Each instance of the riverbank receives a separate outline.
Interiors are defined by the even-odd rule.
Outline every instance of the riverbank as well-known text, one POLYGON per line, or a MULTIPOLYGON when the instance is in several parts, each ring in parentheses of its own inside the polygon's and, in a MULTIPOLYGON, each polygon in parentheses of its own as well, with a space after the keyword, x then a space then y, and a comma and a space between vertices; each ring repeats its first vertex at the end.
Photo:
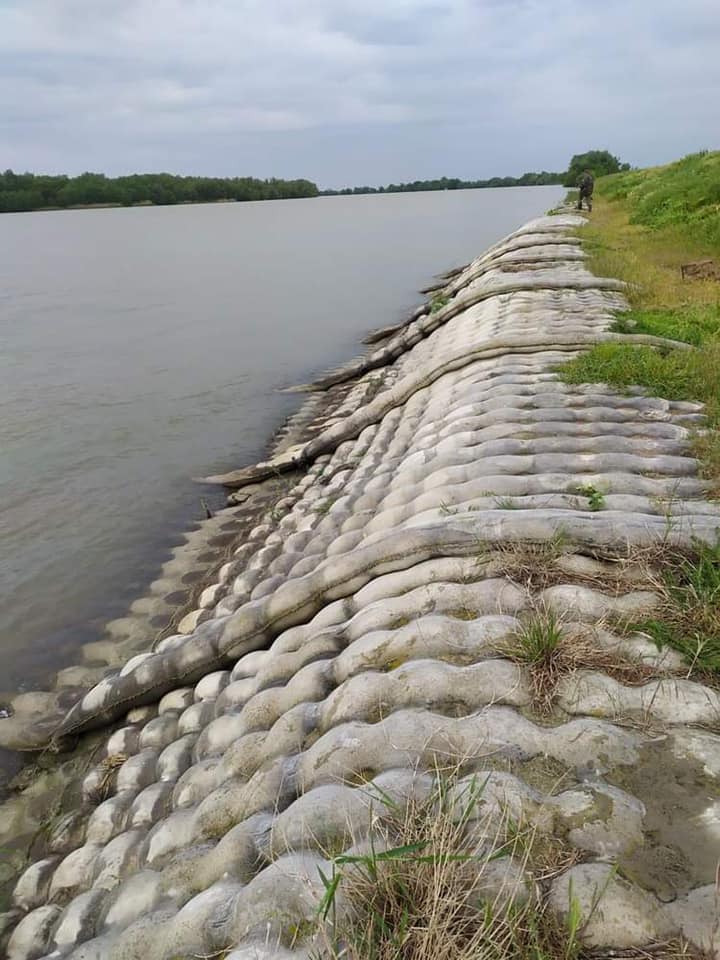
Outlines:
POLYGON ((199 607, 177 631, 103 680, 55 726, 27 721, 41 744, 89 732, 92 749, 34 847, 5 918, 12 960, 43 955, 124 960, 132 955, 303 958, 354 936, 343 901, 347 865, 378 850, 410 871, 443 854, 423 832, 409 847, 388 822, 417 802, 449 802, 463 828, 456 859, 468 865, 463 882, 487 904, 477 915, 476 932, 491 918, 507 919, 498 904, 532 904, 544 923, 538 942, 559 944, 557 956, 578 957, 591 948, 617 951, 713 949, 720 737, 718 692, 670 643, 659 649, 643 625, 667 609, 664 570, 690 577, 717 539, 720 516, 689 445, 704 416, 700 404, 607 385, 566 385, 558 370, 601 343, 673 349, 660 336, 612 330, 626 304, 622 282, 593 276, 585 267, 582 219, 563 215, 535 220, 492 247, 444 285, 411 320, 375 346, 363 361, 318 384, 295 429, 269 461, 232 477, 235 501, 258 494, 261 476, 287 481, 204 592, 199 607))
POLYGON ((663 354, 637 347, 628 348, 619 344, 593 349, 565 373, 569 382, 608 382, 620 387, 641 384, 669 399, 692 399, 705 403, 709 429, 694 436, 694 448, 708 478, 713 482, 715 493, 720 495, 720 266, 720 200, 716 186, 720 172, 720 152, 704 152, 666 166, 605 177, 598 181, 596 201, 584 241, 592 271, 600 275, 617 276, 628 284, 629 311, 616 321, 615 330, 658 335, 700 348, 689 352, 670 351, 663 354), (683 265, 709 259, 716 264, 716 276, 683 276, 683 265))
POLYGON ((465 262, 479 249, 557 201, 561 191, 551 188, 520 189, 246 204, 215 204, 7 218, 0 223, 0 254, 4 275, 3 338, 6 367, 2 425, 3 551, 0 561, 0 653, 6 665, 0 685, 0 704, 19 691, 42 690, 57 670, 88 664, 81 651, 86 643, 110 642, 105 623, 126 618, 128 606, 145 597, 148 585, 166 578, 160 567, 196 520, 222 505, 222 492, 192 483, 192 477, 224 471, 267 455, 269 439, 302 400, 278 391, 362 351, 361 337, 375 323, 402 322, 418 301, 417 292, 439 268, 465 262))

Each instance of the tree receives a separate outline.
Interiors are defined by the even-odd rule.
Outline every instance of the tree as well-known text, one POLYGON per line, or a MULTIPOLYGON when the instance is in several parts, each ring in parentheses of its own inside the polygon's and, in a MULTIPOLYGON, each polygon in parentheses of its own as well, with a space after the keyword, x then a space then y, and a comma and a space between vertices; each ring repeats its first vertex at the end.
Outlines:
POLYGON ((575 187, 580 176, 586 170, 590 170, 594 176, 598 177, 631 169, 628 163, 621 163, 619 159, 611 154, 606 150, 592 150, 585 153, 573 156, 567 172, 564 177, 563 186, 575 187))

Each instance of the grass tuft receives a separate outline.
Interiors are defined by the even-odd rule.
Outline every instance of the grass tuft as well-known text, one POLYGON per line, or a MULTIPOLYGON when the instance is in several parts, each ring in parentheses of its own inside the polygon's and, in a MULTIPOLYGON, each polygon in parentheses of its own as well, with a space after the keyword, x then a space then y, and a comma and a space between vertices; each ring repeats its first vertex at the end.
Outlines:
MULTIPOLYGON (((404 808, 385 797, 381 817, 373 817, 373 836, 367 853, 341 855, 332 860, 330 873, 321 874, 326 891, 318 911, 323 927, 321 956, 339 960, 543 960, 579 960, 583 953, 580 941, 583 920, 578 902, 572 898, 565 922, 548 908, 533 869, 536 847, 533 828, 519 829, 504 814, 492 820, 480 812, 484 785, 480 777, 460 781, 455 776, 439 776, 429 797, 410 800, 404 808)), ((547 880, 576 861, 576 857, 555 855, 543 860, 547 880)))
POLYGON ((494 544, 491 553, 481 555, 482 561, 491 560, 493 575, 503 576, 534 591, 561 581, 564 575, 556 563, 565 551, 567 546, 566 539, 562 534, 557 534, 553 539, 535 543, 527 541, 510 541, 494 544))
POLYGON ((501 510, 514 510, 519 508, 519 504, 511 497, 500 497, 496 499, 495 504, 496 509, 501 510))
POLYGON ((558 685, 562 679, 580 670, 599 670, 625 684, 641 684, 658 675, 657 668, 626 656, 616 650, 598 646, 591 631, 566 633, 552 611, 534 615, 519 633, 504 644, 501 652, 507 658, 528 668, 533 706, 540 714, 550 714, 554 707, 558 685))

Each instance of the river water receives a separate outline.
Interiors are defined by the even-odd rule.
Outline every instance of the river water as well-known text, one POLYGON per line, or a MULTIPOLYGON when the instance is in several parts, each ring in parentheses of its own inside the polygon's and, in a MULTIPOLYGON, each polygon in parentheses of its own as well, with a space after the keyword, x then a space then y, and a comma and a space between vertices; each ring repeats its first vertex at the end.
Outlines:
POLYGON ((530 217, 541 214, 563 194, 562 187, 546 187, 327 198, 292 201, 7 214, 0 221, 0 695, 44 686, 52 672, 74 661, 79 645, 100 637, 104 621, 121 614, 157 572, 169 549, 202 513, 199 498, 208 493, 190 478, 242 466, 264 456, 270 435, 303 400, 276 392, 276 388, 305 380, 359 352, 359 339, 370 328, 401 320, 420 299, 416 291, 438 272, 467 261, 530 217))

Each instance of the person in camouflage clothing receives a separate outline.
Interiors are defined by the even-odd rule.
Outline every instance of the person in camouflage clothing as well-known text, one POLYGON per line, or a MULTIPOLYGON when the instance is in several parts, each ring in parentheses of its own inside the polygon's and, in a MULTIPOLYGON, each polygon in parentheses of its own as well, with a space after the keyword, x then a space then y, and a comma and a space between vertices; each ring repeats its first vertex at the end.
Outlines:
POLYGON ((594 179, 592 173, 586 169, 579 179, 577 185, 579 189, 579 194, 577 206, 577 210, 582 210, 582 205, 584 199, 587 203, 588 211, 592 211, 592 196, 594 188, 594 179))

